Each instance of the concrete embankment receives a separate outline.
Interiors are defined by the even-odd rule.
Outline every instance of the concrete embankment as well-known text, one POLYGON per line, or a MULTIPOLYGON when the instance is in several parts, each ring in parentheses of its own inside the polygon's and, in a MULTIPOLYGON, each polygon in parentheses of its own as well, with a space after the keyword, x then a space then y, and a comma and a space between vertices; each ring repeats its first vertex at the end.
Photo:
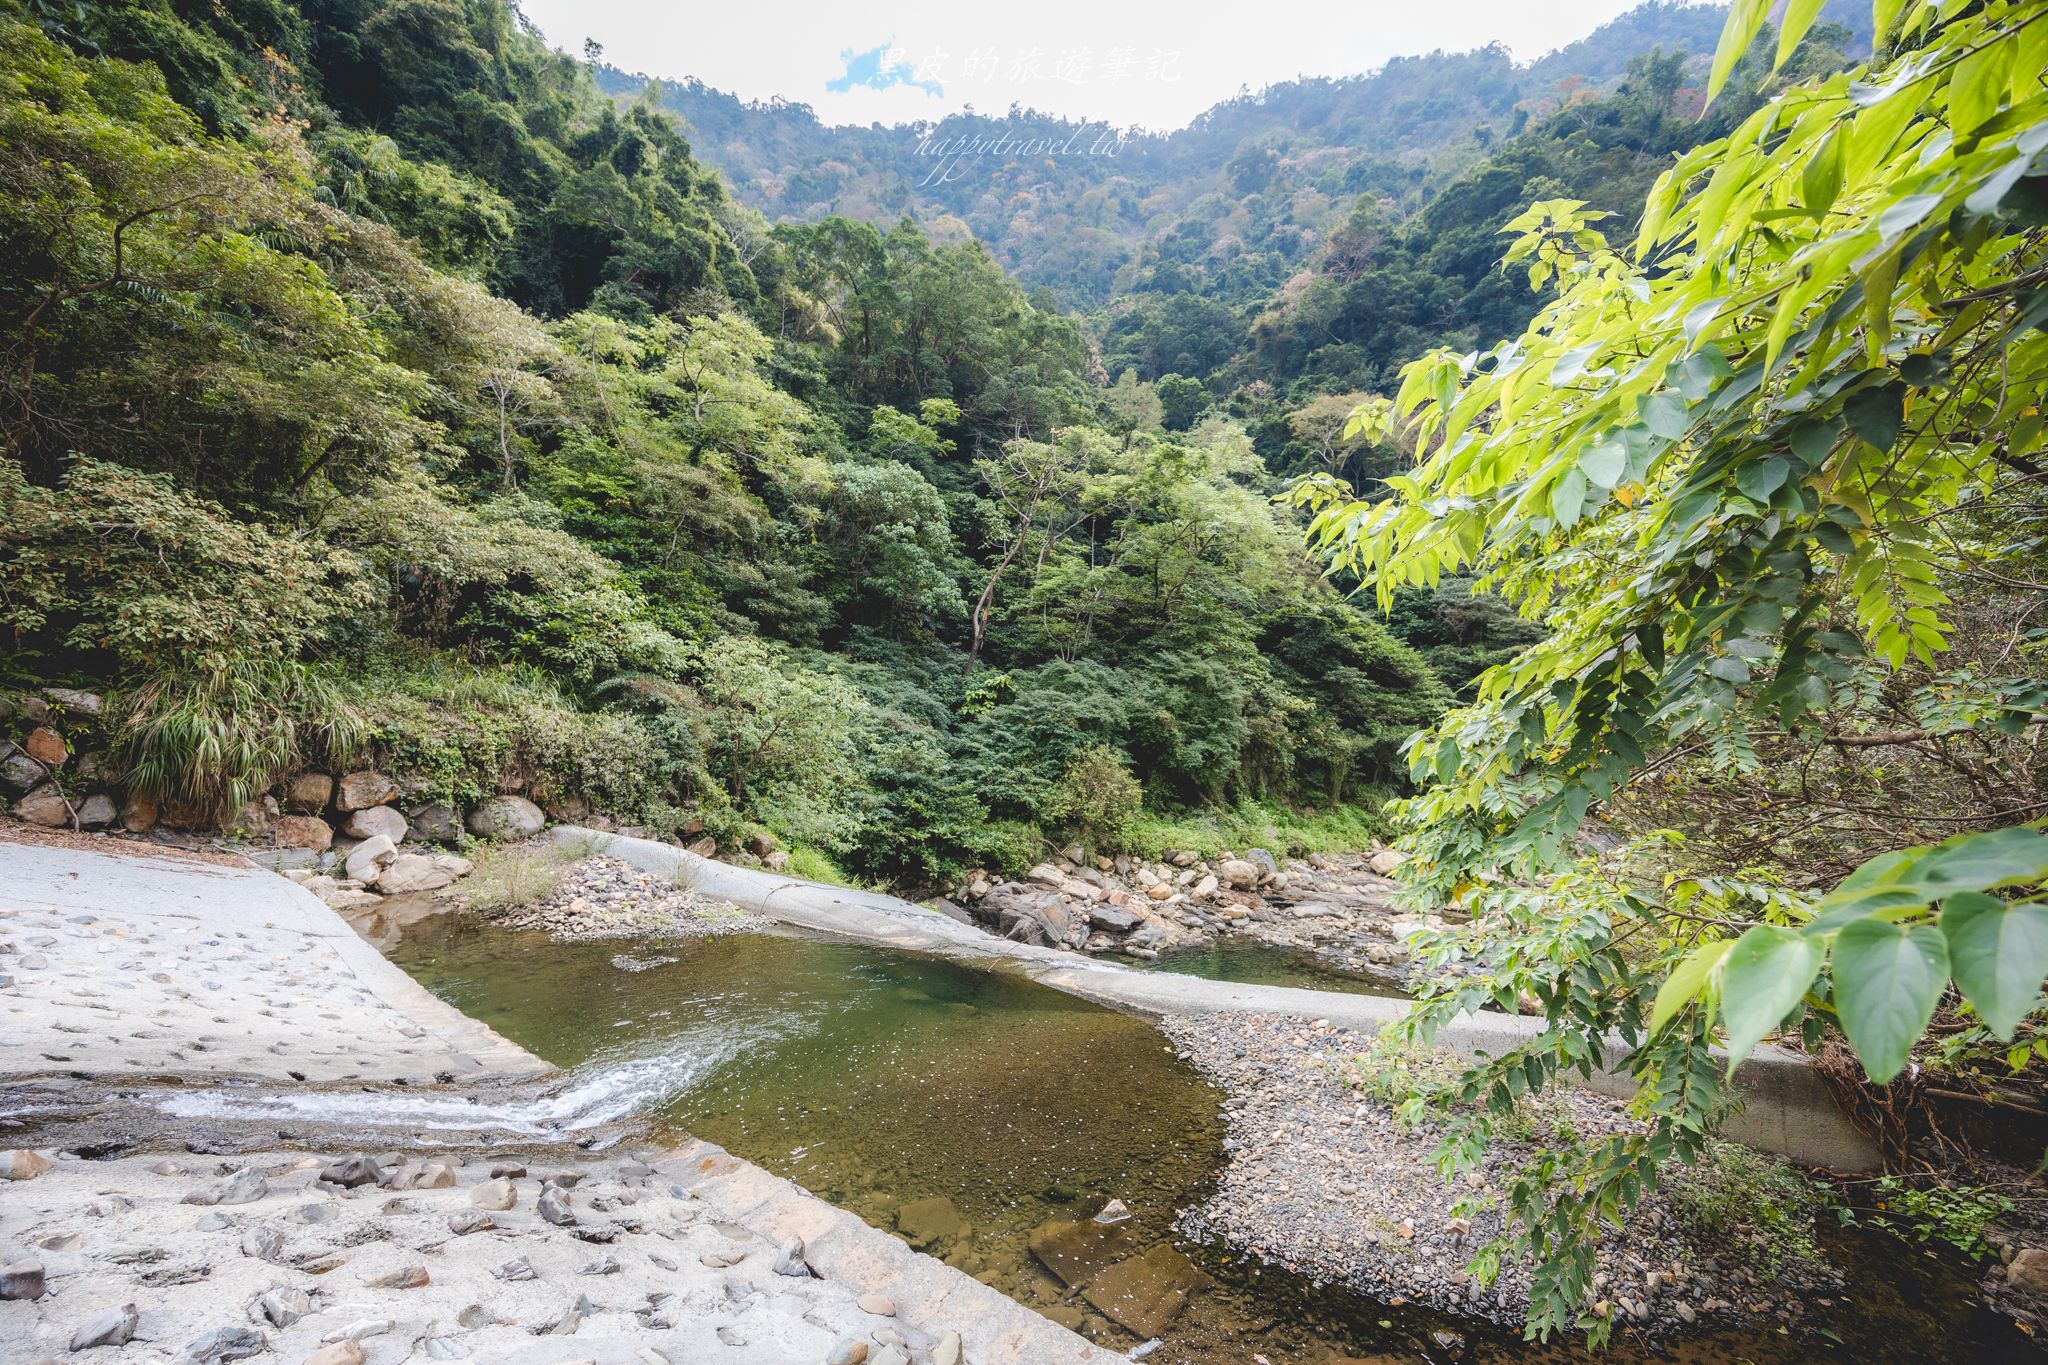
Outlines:
MULTIPOLYGON (((561 825, 553 836, 566 848, 606 853, 646 870, 673 876, 694 890, 788 924, 845 940, 898 950, 924 952, 1025 974, 1045 985, 1097 1002, 1157 1017, 1235 1012, 1326 1020, 1335 1026, 1370 1034, 1406 1011, 1404 1001, 1375 996, 1217 981, 1160 971, 1140 971, 1077 953, 1015 943, 898 898, 726 864, 661 843, 561 825)), ((1873 1170, 1881 1163, 1873 1144, 1843 1118, 1825 1084, 1803 1057, 1782 1048, 1757 1048, 1736 1075, 1745 1105, 1724 1131, 1737 1141, 1807 1163, 1843 1171, 1873 1170)), ((1543 1026, 1541 1019, 1484 1011, 1462 1016, 1439 1034, 1440 1045, 1465 1054, 1497 1054, 1530 1040, 1543 1026)), ((1627 1075, 1599 1070, 1590 1088, 1623 1098, 1635 1090, 1627 1075)))
POLYGON ((39 1362, 108 1346, 107 1360, 273 1358, 344 1365, 469 1358, 533 1365, 869 1361, 870 1365, 1105 1365, 1116 1358, 983 1284, 709 1143, 655 1146, 662 1133, 646 1125, 607 1155, 578 1150, 572 1129, 527 1121, 558 1113, 572 1079, 421 989, 298 885, 222 859, 8 841, 0 830, 0 1085, 40 1099, 83 1090, 120 1097, 100 1115, 69 1113, 58 1145, 36 1148, 35 1105, 10 1113, 0 1175, 0 1361, 39 1362))

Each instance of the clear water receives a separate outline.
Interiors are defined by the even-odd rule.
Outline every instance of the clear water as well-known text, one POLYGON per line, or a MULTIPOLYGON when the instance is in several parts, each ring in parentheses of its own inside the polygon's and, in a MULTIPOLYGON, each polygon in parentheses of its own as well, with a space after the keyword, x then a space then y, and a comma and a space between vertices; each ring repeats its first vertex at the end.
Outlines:
MULTIPOLYGON (((1141 1341, 1060 1285, 1028 1252, 1029 1233, 1047 1220, 1084 1217, 1113 1196, 1132 1208, 1141 1245, 1170 1240, 1173 1214, 1204 1200, 1224 1159, 1218 1095, 1145 1023, 1024 981, 950 963, 804 939, 747 935, 705 941, 561 944, 449 914, 408 927, 389 952, 430 990, 571 1073, 564 1085, 504 1120, 561 1131, 629 1111, 657 1115, 788 1177, 887 1230, 906 1206, 948 1199, 961 1224, 929 1248, 952 1264, 1119 1351, 1141 1341)), ((1217 1284, 1196 1295, 1146 1360, 1183 1365, 1332 1365, 1449 1360, 1431 1334, 1454 1329, 1469 1343, 1465 1361, 1586 1360, 1578 1345, 1528 1346, 1515 1336, 1364 1298, 1234 1259, 1216 1248, 1180 1245, 1217 1284)), ((1601 1359, 1781 1362, 2003 1360, 2009 1334, 1968 1319, 1967 1300, 1952 1274, 1892 1254, 1876 1282, 1827 1320, 1845 1345, 1757 1334, 1698 1339, 1666 1358, 1618 1342, 1601 1359)))
POLYGON ((1225 936, 1193 949, 1164 954, 1156 960, 1128 959, 1126 965, 1235 983, 1283 986, 1401 998, 1409 994, 1395 978, 1365 970, 1349 971, 1306 950, 1277 947, 1247 939, 1225 936))

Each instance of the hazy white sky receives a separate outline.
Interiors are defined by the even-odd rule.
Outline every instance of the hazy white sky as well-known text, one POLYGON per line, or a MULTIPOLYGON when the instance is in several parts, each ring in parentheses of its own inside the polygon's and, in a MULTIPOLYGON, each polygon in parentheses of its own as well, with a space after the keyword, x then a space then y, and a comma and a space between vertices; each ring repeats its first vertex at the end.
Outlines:
POLYGON ((1238 92, 1303 75, 1346 75, 1374 68, 1393 56, 1503 42, 1524 61, 1575 40, 1637 3, 1631 0, 1218 0, 1172 3, 1161 0, 1029 0, 1021 5, 917 1, 683 4, 673 0, 523 0, 521 7, 554 44, 574 52, 593 37, 617 67, 665 77, 694 77, 752 100, 774 97, 810 104, 825 123, 905 122, 942 116, 966 105, 996 113, 1017 102, 1057 114, 1165 129, 1180 126, 1209 106, 1238 92))

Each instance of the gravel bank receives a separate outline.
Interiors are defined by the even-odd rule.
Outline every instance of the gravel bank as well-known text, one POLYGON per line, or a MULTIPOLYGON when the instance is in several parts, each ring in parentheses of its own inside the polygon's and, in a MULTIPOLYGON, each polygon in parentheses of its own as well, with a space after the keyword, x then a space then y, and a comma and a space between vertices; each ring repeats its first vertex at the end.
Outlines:
POLYGON ((595 854, 571 864, 556 887, 545 897, 492 915, 508 927, 542 930, 563 941, 587 941, 617 938, 698 938, 771 928, 774 922, 723 901, 701 896, 671 879, 643 871, 618 858, 595 854))
MULTIPOLYGON (((1252 1015, 1212 1015, 1164 1020, 1162 1026, 1184 1055, 1226 1090, 1229 1162, 1213 1199, 1182 1217, 1184 1232, 1217 1238, 1267 1261, 1389 1301, 1412 1301, 1514 1327, 1526 1321, 1529 1285, 1526 1265, 1507 1263, 1493 1286, 1482 1289, 1464 1272, 1468 1260, 1501 1226, 1494 1214, 1460 1218, 1453 1209, 1461 1199, 1497 1191, 1534 1148, 1497 1143, 1481 1170, 1447 1186, 1430 1162, 1433 1143, 1399 1129, 1388 1106, 1349 1085, 1350 1063, 1371 1041, 1325 1023, 1252 1015)), ((1702 1326, 1799 1325, 1810 1303, 1824 1309, 1843 1286, 1839 1271, 1814 1261, 1794 1261, 1766 1271, 1742 1253, 1694 1234, 1662 1199, 1652 1199, 1601 1248, 1600 1300, 1621 1324, 1654 1335, 1702 1326)), ((1621 1130, 1629 1122, 1618 1103, 1574 1090, 1559 1095, 1532 1118, 1545 1142, 1572 1135, 1587 1139, 1621 1130)))

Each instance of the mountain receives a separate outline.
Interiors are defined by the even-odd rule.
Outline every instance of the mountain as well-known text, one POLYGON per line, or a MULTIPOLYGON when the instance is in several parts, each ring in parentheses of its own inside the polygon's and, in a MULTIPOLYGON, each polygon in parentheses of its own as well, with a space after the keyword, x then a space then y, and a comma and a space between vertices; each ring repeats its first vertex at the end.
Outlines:
MULTIPOLYGON (((1272 291, 1341 224, 1360 195, 1388 202, 1402 215, 1420 209, 1444 183, 1529 126, 1622 83, 1632 62, 1654 50, 1711 53, 1725 13, 1721 6, 1651 0, 1574 43, 1522 64, 1501 47, 1398 58, 1371 74, 1287 81, 1216 105, 1184 128, 1170 131, 1121 130, 1027 110, 953 115, 933 123, 827 127, 806 103, 748 102, 689 78, 665 79, 598 66, 598 86, 625 101, 654 100, 684 120, 695 154, 720 170, 734 195, 772 220, 811 221, 830 215, 880 221, 910 214, 941 235, 972 233, 1025 285, 1048 288, 1068 306, 1093 307, 1143 285, 1151 261, 1199 258, 1233 296, 1272 291), (1121 148, 1103 155, 1102 142, 1120 138, 1121 148)), ((1868 27, 1846 0, 1833 0, 1827 8, 1868 27)))

